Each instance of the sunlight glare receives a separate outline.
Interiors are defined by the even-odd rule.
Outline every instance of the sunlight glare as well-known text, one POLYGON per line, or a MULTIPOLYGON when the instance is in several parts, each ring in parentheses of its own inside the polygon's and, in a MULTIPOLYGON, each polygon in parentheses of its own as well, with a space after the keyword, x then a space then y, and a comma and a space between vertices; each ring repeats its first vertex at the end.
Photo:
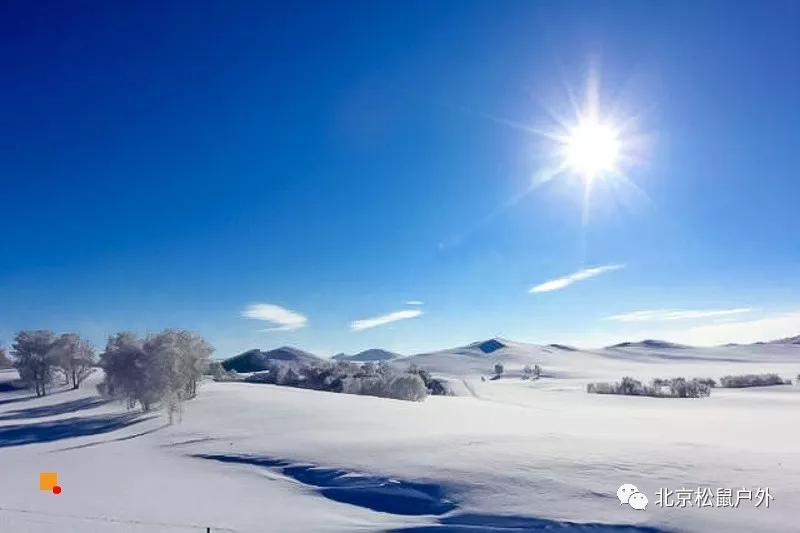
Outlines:
POLYGON ((590 119, 583 121, 571 131, 565 145, 565 153, 567 166, 586 180, 593 180, 605 174, 615 171, 620 149, 619 142, 613 129, 594 120, 590 119))

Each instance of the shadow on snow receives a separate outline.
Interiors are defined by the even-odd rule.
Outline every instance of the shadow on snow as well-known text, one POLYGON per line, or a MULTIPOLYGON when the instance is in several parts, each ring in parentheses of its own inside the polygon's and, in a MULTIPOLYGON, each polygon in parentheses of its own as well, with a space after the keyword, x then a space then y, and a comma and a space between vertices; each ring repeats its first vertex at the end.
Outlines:
POLYGON ((284 460, 253 456, 214 454, 198 454, 193 457, 229 463, 256 465, 276 470, 286 476, 317 489, 322 496, 338 502, 350 504, 376 511, 400 515, 441 515, 456 508, 455 504, 446 497, 445 490, 440 486, 435 484, 401 481, 384 477, 367 475, 335 469, 293 463, 284 460))
POLYGON ((11 420, 17 420, 55 416, 91 409, 107 404, 108 400, 95 397, 96 398, 84 398, 47 406, 34 407, 25 409, 19 409, 12 411, 0 417, 0 421, 11 420))
POLYGON ((588 523, 582 523, 516 516, 483 514, 463 513, 440 518, 436 524, 429 525, 405 527, 393 529, 389 533, 505 533, 545 531, 556 531, 560 533, 670 533, 666 530, 650 526, 618 524, 588 523))
POLYGON ((12 447, 40 443, 51 442, 73 438, 107 433, 143 422, 152 417, 142 417, 140 413, 123 413, 85 417, 78 417, 28 424, 20 424, 0 426, 0 448, 12 447))
POLYGON ((648 526, 617 524, 581 523, 515 516, 468 513, 457 513, 458 505, 448 497, 454 491, 437 484, 412 482, 305 464, 299 464, 284 460, 260 456, 221 454, 196 454, 192 457, 228 463, 254 465, 275 470, 286 476, 317 489, 321 495, 335 501, 354 505, 375 511, 401 515, 432 515, 438 517, 435 524, 395 528, 390 533, 468 533, 485 532, 508 533, 531 531, 557 531, 567 533, 670 533, 666 530, 648 526))

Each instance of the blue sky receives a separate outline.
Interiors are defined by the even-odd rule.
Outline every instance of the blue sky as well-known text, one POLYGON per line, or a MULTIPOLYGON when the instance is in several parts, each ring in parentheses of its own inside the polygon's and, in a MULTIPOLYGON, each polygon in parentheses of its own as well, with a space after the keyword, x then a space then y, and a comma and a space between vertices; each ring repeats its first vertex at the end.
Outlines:
POLYGON ((0 121, 0 175, 4 214, 0 256, 0 341, 8 342, 18 328, 74 329, 101 345, 112 332, 180 327, 201 331, 225 356, 250 348, 292 344, 324 355, 378 346, 405 352, 442 348, 496 335, 523 341, 594 345, 647 336, 701 343, 746 341, 800 333, 800 227, 797 126, 800 121, 800 6, 795 2, 480 2, 443 0, 312 4, 252 2, 6 2, 0 9, 0 67, 4 76, 0 121), (575 117, 570 97, 581 99, 590 72, 598 74, 601 115, 628 126, 621 145, 636 155, 615 175, 594 181, 585 217, 585 182, 567 171, 531 191, 531 183, 553 166, 553 143, 540 135, 575 117))

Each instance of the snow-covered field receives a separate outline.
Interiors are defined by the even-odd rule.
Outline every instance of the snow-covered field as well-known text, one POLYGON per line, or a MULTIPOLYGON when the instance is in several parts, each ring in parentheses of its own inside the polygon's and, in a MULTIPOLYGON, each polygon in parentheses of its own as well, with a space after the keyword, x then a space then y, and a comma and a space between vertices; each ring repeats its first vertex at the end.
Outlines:
MULTIPOLYGON (((587 382, 632 376, 643 381, 653 377, 719 377, 730 374, 775 372, 792 379, 800 372, 800 345, 767 345, 702 349, 633 348, 584 352, 510 343, 508 347, 488 355, 470 348, 415 356, 404 360, 450 378, 462 397, 432 397, 418 403, 243 383, 204 383, 198 398, 187 403, 182 422, 168 427, 162 414, 141 416, 95 398, 94 375, 82 389, 35 399, 27 392, 0 392, 0 531, 28 533, 51 532, 110 533, 157 531, 234 531, 242 533, 340 531, 522 531, 711 532, 800 532, 800 385, 747 389, 716 389, 705 399, 675 399, 590 395, 584 391, 587 382), (656 491, 699 488, 770 489, 770 508, 746 501, 737 508, 665 508, 656 506, 656 491), (620 505, 615 491, 623 483, 635 484, 651 501, 644 512, 620 505), (38 491, 38 472, 58 471, 61 495, 38 491), (541 364, 543 378, 528 382, 518 378, 523 364, 541 364), (486 380, 496 362, 504 362, 506 378, 486 380)), ((15 377, 0 372, 0 382, 15 377)))

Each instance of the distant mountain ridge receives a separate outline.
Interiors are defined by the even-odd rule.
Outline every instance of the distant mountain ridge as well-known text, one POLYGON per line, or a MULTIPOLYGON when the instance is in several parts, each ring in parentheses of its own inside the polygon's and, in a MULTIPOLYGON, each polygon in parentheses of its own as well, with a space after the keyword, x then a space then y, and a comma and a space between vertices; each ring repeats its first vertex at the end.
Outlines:
MULTIPOLYGON (((468 355, 472 357, 493 354, 505 349, 500 354, 513 353, 526 345, 499 338, 492 338, 474 342, 465 346, 429 353, 406 356, 378 348, 368 349, 353 355, 341 353, 332 357, 333 360, 358 362, 377 361, 402 361, 416 357, 447 352, 454 354, 468 355)), ((253 349, 222 361, 223 368, 242 373, 266 371, 270 359, 303 364, 324 360, 314 354, 289 346, 283 346, 269 351, 253 349)), ((660 340, 647 339, 637 342, 621 342, 604 348, 608 350, 633 349, 652 350, 676 350, 691 349, 691 346, 660 340)), ((789 345, 800 346, 800 335, 792 337, 748 344, 750 345, 789 345)), ((572 352, 578 352, 582 350, 568 345, 551 343, 539 348, 572 352)), ((719 347, 736 347, 748 345, 729 343, 719 347)))
POLYGON ((386 361, 401 358, 402 356, 396 353, 381 349, 368 349, 353 355, 348 355, 343 352, 332 357, 333 360, 342 361, 355 361, 359 362, 376 361, 386 361))
POLYGON ((689 346, 661 340, 648 339, 637 342, 625 342, 605 347, 608 349, 633 348, 654 349, 687 349, 691 347, 689 346))
POLYGON ((580 351, 579 349, 572 346, 562 344, 552 343, 547 345, 547 347, 559 350, 573 352, 580 351))
POLYGON ((264 352, 258 349, 252 349, 223 361, 222 366, 226 371, 231 370, 241 373, 258 372, 266 370, 270 360, 277 360, 304 364, 320 360, 320 358, 308 352, 292 347, 284 346, 264 352))

